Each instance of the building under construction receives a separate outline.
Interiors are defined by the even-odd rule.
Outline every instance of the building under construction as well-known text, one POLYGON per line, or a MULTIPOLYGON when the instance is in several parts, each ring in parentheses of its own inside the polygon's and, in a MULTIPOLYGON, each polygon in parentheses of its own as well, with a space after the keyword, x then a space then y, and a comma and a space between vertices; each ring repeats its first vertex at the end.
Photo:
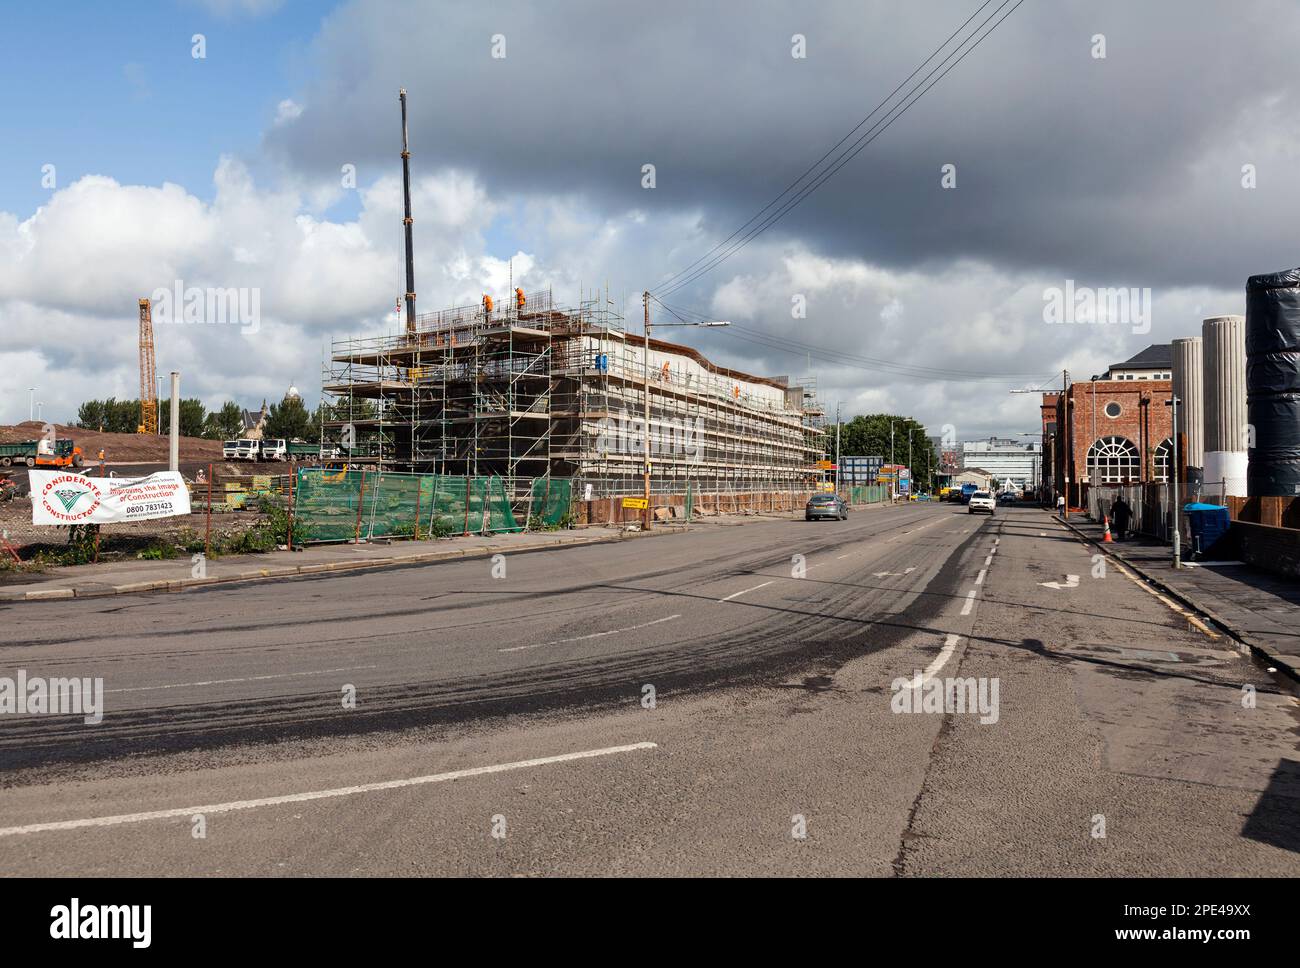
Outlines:
POLYGON ((481 304, 416 315, 406 91, 401 89, 405 256, 405 325, 402 334, 334 342, 322 381, 329 412, 322 424, 324 443, 336 444, 351 462, 386 471, 501 478, 509 492, 519 493, 519 483, 543 478, 572 480, 575 494, 586 499, 636 493, 643 488, 647 431, 653 493, 682 494, 690 483, 697 491, 733 494, 808 490, 825 476, 825 422, 811 382, 755 376, 716 366, 689 347, 627 334, 607 295, 570 308, 556 307, 549 292, 527 295, 518 288, 501 308, 486 294, 481 304))
POLYGON ((396 335, 335 341, 322 383, 330 413, 323 426, 327 443, 338 443, 354 462, 384 470, 499 477, 511 482, 547 476, 574 479, 575 493, 599 497, 640 492, 644 465, 643 423, 647 392, 653 491, 662 494, 683 492, 689 480, 697 490, 723 492, 796 491, 809 489, 826 474, 817 464, 826 456, 824 417, 809 379, 793 387, 785 377, 760 377, 716 366, 692 348, 652 338, 647 361, 643 334, 629 334, 607 298, 594 299, 575 308, 557 308, 549 292, 526 296, 518 289, 506 307, 494 309, 490 297, 476 305, 409 317, 406 332, 396 335))

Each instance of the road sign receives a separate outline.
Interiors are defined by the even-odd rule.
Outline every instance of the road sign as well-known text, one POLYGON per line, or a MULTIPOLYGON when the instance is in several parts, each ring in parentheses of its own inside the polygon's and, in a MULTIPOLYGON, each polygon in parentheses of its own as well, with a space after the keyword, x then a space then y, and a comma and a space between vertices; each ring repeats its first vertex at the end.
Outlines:
POLYGON ((816 465, 818 469, 825 470, 830 470, 834 469, 834 463, 828 460, 819 460, 816 465))
POLYGON ((648 501, 643 498, 635 498, 625 497, 622 501, 622 507, 626 509, 631 509, 644 510, 648 508, 648 501))

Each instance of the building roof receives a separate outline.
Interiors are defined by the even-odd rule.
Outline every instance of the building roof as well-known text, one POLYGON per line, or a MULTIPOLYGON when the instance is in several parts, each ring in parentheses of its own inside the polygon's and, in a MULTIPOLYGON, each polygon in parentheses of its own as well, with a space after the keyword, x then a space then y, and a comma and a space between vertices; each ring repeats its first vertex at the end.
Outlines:
POLYGON ((1171 368, 1173 363, 1172 343, 1150 345, 1126 361, 1110 365, 1110 370, 1132 368, 1171 368))

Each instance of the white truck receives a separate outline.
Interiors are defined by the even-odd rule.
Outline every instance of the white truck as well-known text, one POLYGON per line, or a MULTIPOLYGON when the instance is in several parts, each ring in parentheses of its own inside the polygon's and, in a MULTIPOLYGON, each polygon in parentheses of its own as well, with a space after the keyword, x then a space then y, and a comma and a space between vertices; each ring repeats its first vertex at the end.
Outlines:
POLYGON ((223 441, 223 459, 230 460, 243 460, 256 461, 260 457, 259 440, 241 439, 223 441))
POLYGON ((288 448, 286 439, 263 439, 261 443, 260 453, 262 461, 283 461, 288 459, 288 448))

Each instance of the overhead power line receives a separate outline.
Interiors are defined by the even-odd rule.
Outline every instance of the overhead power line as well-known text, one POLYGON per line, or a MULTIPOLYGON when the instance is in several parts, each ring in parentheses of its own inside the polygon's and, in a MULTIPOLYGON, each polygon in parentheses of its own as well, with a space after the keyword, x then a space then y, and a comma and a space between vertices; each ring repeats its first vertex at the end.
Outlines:
POLYGON ((963 38, 938 64, 880 119, 775 211, 763 218, 764 214, 820 167, 825 160, 888 102, 983 11, 993 0, 987 0, 963 24, 877 107, 778 196, 743 225, 702 257, 655 288, 658 295, 667 296, 689 285, 734 255, 778 221, 836 173, 905 113, 998 28, 1025 0, 1018 0, 1002 13, 1011 0, 1003 0, 994 11, 963 38), (747 228, 761 218, 762 222, 745 232, 747 228))

